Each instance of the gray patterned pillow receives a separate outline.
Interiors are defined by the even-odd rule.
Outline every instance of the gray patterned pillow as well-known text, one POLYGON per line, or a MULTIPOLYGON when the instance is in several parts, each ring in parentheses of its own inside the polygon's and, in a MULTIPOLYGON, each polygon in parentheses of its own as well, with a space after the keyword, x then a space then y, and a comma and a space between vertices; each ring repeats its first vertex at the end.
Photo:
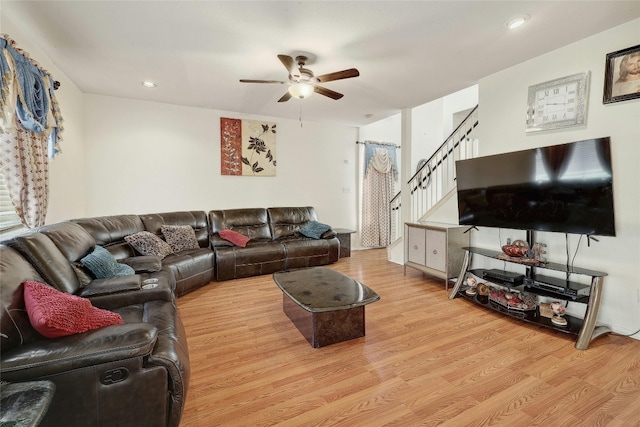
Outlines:
POLYGON ((162 259, 173 252, 170 246, 164 241, 154 234, 147 231, 143 231, 124 237, 124 238, 136 251, 143 255, 153 255, 158 256, 162 259))
POLYGON ((191 249, 198 249, 199 245, 193 227, 186 225, 161 225, 161 231, 166 241, 174 252, 178 252, 191 249))

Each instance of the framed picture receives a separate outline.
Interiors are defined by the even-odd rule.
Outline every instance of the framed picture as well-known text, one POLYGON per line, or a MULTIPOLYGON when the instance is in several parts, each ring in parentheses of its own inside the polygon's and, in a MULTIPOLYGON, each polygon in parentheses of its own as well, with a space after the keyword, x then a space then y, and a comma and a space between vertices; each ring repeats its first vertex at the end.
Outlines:
POLYGON ((640 44, 632 47, 606 54, 605 75, 603 102, 604 104, 640 98, 640 44))
POLYGON ((276 124, 258 121, 228 118, 220 117, 221 143, 221 175, 256 176, 276 176, 276 124))
POLYGON ((528 93, 526 132, 531 132, 565 128, 568 127, 586 125, 586 119, 590 73, 589 71, 572 75, 529 86, 528 93))

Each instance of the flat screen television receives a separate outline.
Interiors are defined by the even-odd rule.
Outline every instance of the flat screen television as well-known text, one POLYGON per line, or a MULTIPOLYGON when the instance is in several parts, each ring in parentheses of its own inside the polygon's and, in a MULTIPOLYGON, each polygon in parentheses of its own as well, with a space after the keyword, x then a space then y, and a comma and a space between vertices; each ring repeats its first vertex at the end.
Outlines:
POLYGON ((457 161, 456 170, 459 223, 465 225, 604 236, 615 236, 613 177, 609 137, 594 139, 457 161))

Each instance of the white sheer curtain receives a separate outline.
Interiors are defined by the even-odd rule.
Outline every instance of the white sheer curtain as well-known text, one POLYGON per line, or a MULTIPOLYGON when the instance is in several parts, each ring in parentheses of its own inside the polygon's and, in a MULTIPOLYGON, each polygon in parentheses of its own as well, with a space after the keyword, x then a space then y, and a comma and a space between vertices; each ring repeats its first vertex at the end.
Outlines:
POLYGON ((60 139, 59 135, 62 130, 62 119, 59 106, 53 93, 56 85, 49 73, 32 60, 26 52, 16 47, 16 43, 4 34, 0 40, 0 104, 1 108, 0 121, 0 167, 8 195, 19 218, 25 227, 34 228, 44 225, 47 211, 49 190, 48 177, 49 159, 59 152, 57 144, 60 139))
POLYGON ((14 205, 15 211, 24 226, 28 228, 34 228, 44 225, 48 206, 49 185, 48 180, 48 158, 47 141, 48 137, 42 134, 26 130, 17 122, 14 132, 0 131, 0 144, 2 148, 0 152, 0 167, 4 176, 10 199, 14 205))
POLYGON ((397 173, 397 168, 395 160, 395 146, 383 146, 375 144, 370 144, 365 147, 365 176, 363 188, 363 211, 361 241, 362 247, 385 247, 390 244, 391 216, 389 210, 389 203, 394 194, 394 179, 397 173))

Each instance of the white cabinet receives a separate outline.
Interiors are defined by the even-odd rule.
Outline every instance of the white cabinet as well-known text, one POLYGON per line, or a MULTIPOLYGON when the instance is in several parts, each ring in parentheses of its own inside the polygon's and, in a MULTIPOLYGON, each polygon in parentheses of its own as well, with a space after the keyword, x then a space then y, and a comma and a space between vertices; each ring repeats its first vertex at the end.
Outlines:
POLYGON ((426 229, 426 264, 425 262, 426 267, 443 272, 447 272, 447 254, 449 249, 447 241, 447 232, 440 230, 426 229))
POLYGON ((469 246, 469 235, 464 233, 467 227, 455 225, 430 222, 421 223, 405 223, 405 274, 408 266, 445 280, 445 288, 448 289, 448 281, 459 273, 465 253, 463 248, 469 246))
POLYGON ((426 265, 426 259, 425 255, 426 247, 426 229, 414 227, 409 227, 407 233, 406 233, 408 245, 408 252, 407 261, 421 265, 426 265))

